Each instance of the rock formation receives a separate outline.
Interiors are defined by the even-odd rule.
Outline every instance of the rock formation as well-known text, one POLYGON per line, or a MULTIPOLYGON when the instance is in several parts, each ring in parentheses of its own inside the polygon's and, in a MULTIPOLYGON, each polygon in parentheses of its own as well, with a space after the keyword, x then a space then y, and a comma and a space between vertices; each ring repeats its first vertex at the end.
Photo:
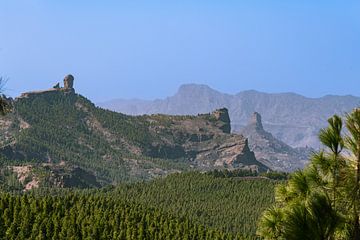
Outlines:
POLYGON ((20 97, 18 98, 27 98, 41 94, 51 94, 56 92, 60 90, 61 89, 57 89, 53 88, 53 89, 44 90, 40 91, 34 91, 22 93, 20 97))
POLYGON ((215 115, 216 120, 222 122, 223 124, 224 125, 219 128, 225 133, 231 133, 231 126, 230 119, 228 111, 228 109, 225 108, 219 109, 213 112, 214 117, 215 115))
POLYGON ((312 149, 308 148, 297 149, 293 148, 281 141, 277 139, 270 133, 264 130, 260 113, 255 112, 250 119, 249 123, 246 127, 241 130, 241 134, 248 138, 249 142, 250 149, 255 153, 257 160, 261 162, 273 170, 286 171, 290 172, 300 168, 303 168, 306 163, 312 149))
POLYGON ((159 136, 163 136, 161 143, 153 143, 152 150, 146 154, 156 158, 167 158, 171 159, 182 158, 187 158, 194 166, 204 170, 209 170, 214 168, 227 168, 231 169, 238 168, 251 168, 255 170, 264 171, 268 169, 265 165, 256 160, 254 153, 249 148, 247 139, 240 135, 230 133, 230 120, 227 108, 221 108, 209 114, 201 114, 195 117, 190 116, 188 117, 163 115, 155 115, 151 116, 154 126, 158 118, 162 119, 166 118, 169 122, 166 128, 161 125, 150 129, 159 136), (167 132, 171 132, 171 136, 168 136, 167 132))
POLYGON ((65 75, 64 82, 64 89, 67 90, 71 90, 73 89, 74 77, 70 74, 66 76, 65 75))
POLYGON ((52 88, 45 90, 37 91, 33 91, 22 93, 20 97, 18 98, 27 98, 35 95, 42 94, 49 94, 59 91, 64 91, 69 92, 67 91, 73 92, 75 91, 73 87, 74 81, 74 77, 70 74, 66 76, 65 77, 63 81, 64 81, 64 87, 62 88, 60 88, 60 84, 58 83, 52 88))
POLYGON ((251 118, 249 122, 249 123, 250 126, 254 126, 254 128, 260 131, 264 131, 262 123, 261 116, 259 113, 255 112, 254 113, 251 118))

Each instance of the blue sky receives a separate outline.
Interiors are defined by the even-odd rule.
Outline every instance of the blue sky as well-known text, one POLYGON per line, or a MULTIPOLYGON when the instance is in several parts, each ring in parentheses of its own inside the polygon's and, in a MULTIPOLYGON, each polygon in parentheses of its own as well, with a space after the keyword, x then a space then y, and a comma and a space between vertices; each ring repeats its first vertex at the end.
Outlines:
POLYGON ((287 1, 283 0, 218 0, 147 1, 135 0, 124 1, 106 0, 102 1, 80 0, 75 1, 65 0, 0 0, 0 75, 9 79, 6 88, 6 94, 16 97, 20 92, 47 88, 62 80, 67 73, 72 73, 75 77, 75 87, 78 92, 95 101, 100 101, 116 98, 141 98, 148 99, 161 98, 174 94, 179 86, 184 83, 202 83, 224 92, 231 93, 252 89, 268 92, 294 92, 313 97, 329 94, 350 94, 360 96, 360 0, 316 0, 287 1))

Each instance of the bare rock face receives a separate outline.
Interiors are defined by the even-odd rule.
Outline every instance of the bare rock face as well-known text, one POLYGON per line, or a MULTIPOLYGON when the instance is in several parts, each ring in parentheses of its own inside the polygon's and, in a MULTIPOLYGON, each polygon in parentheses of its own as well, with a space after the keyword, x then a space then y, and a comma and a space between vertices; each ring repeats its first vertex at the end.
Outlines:
POLYGON ((250 125, 254 126, 257 130, 264 130, 263 128, 261 116, 258 112, 254 112, 249 122, 249 126, 250 125))
POLYGON ((203 170, 210 170, 216 168, 226 168, 230 169, 243 168, 249 168, 259 171, 265 171, 269 168, 256 159, 254 153, 250 150, 247 139, 240 134, 230 134, 230 119, 227 109, 219 109, 209 114, 201 114, 197 116, 189 117, 158 115, 150 116, 152 124, 157 126, 156 119, 160 119, 165 117, 170 121, 165 129, 161 126, 150 129, 159 136, 163 136, 160 143, 153 143, 153 148, 146 154, 152 157, 173 159, 184 158, 191 163, 193 167, 203 170), (170 136, 167 132, 171 132, 170 136))
POLYGON ((22 93, 20 97, 17 98, 28 98, 40 95, 49 94, 54 94, 55 92, 55 94, 60 90, 53 88, 51 89, 39 91, 34 91, 22 93))
POLYGON ((216 120, 222 123, 222 126, 218 127, 225 133, 231 133, 231 124, 229 115, 228 110, 229 109, 223 108, 221 109, 215 110, 212 114, 214 115, 216 120))
POLYGON ((285 143, 277 139, 270 133, 264 130, 260 113, 255 112, 250 119, 248 125, 241 130, 241 134, 242 134, 249 139, 249 145, 251 150, 254 151, 257 160, 261 162, 273 170, 286 171, 288 172, 303 168, 305 165, 312 149, 308 148, 297 149, 291 147, 285 143))
POLYGON ((74 77, 70 74, 66 76, 65 75, 64 82, 64 88, 65 90, 69 90, 73 89, 74 79, 74 77))
POLYGON ((268 168, 260 162, 256 160, 254 153, 250 149, 248 145, 248 141, 243 136, 234 134, 226 137, 220 137, 218 136, 211 140, 213 141, 202 145, 203 146, 193 146, 198 149, 193 152, 197 152, 195 160, 200 166, 203 165, 203 166, 213 164, 213 167, 227 168, 231 169, 240 168, 250 168, 257 171, 266 171, 268 168))

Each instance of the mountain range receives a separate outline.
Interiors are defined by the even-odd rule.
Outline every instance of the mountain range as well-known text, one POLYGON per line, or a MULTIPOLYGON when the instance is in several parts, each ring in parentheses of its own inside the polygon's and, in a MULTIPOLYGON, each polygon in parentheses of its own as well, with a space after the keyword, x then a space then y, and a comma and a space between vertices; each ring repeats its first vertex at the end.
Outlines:
POLYGON ((260 92, 252 90, 248 91, 243 91, 233 95, 222 93, 211 88, 206 85, 188 84, 181 86, 175 95, 163 99, 159 99, 151 101, 135 99, 131 100, 117 99, 97 104, 104 108, 131 115, 154 114, 156 113, 178 115, 191 115, 201 113, 211 112, 215 109, 226 107, 229 111, 233 131, 238 132, 246 125, 248 120, 255 111, 262 115, 264 128, 272 134, 276 138, 293 147, 311 147, 316 149, 320 147, 317 135, 320 129, 326 126, 327 119, 334 114, 338 114, 342 115, 360 105, 360 98, 351 95, 341 96, 329 95, 318 98, 309 98, 293 93, 286 93, 272 94, 260 92))

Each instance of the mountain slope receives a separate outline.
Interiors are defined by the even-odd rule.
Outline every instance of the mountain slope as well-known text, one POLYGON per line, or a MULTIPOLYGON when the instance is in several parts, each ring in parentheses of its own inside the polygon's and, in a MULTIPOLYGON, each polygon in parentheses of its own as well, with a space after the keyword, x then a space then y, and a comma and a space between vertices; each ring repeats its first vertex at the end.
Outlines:
POLYGON ((293 171, 298 169, 302 169, 305 165, 309 157, 312 150, 311 148, 307 148, 295 149, 291 147, 283 142, 277 139, 270 133, 264 130, 262 123, 261 116, 259 113, 255 112, 251 118, 248 125, 241 130, 241 134, 248 138, 249 142, 249 146, 252 151, 254 151, 255 155, 258 160, 266 165, 270 168, 275 170, 286 171, 293 171))
POLYGON ((319 98, 308 98, 292 93, 270 94, 253 91, 247 91, 241 92, 235 95, 224 94, 214 90, 205 85, 190 84, 181 86, 175 95, 162 100, 149 101, 135 100, 115 100, 108 102, 98 104, 105 108, 132 115, 157 113, 172 114, 193 114, 209 112, 215 109, 225 107, 229 109, 232 127, 235 132, 239 130, 246 125, 253 112, 261 112, 266 121, 263 126, 277 138, 293 147, 303 147, 310 146, 316 148, 320 146, 317 136, 320 128, 325 127, 326 120, 335 113, 340 114, 351 111, 355 107, 360 106, 360 98, 352 96, 327 96, 319 98))
MULTIPOLYGON (((204 114, 196 116, 176 116, 158 115, 134 117, 98 108, 88 100, 72 91, 61 89, 25 94, 14 101, 14 112, 5 117, 1 118, 0 125, 1 135, 0 162, 2 166, 28 165, 35 171, 40 172, 44 179, 53 179, 55 185, 63 185, 64 174, 72 179, 68 185, 87 187, 87 179, 94 178, 98 181, 89 186, 114 183, 126 180, 146 179, 174 172, 192 169, 207 170, 217 168, 237 168, 250 167, 262 170, 268 169, 256 160, 253 153, 249 150, 247 140, 240 135, 230 134, 230 119, 226 109, 221 109, 209 114, 204 114), (79 180, 77 167, 84 171, 79 180)), ((36 182, 39 178, 37 174, 31 179, 36 182)))

